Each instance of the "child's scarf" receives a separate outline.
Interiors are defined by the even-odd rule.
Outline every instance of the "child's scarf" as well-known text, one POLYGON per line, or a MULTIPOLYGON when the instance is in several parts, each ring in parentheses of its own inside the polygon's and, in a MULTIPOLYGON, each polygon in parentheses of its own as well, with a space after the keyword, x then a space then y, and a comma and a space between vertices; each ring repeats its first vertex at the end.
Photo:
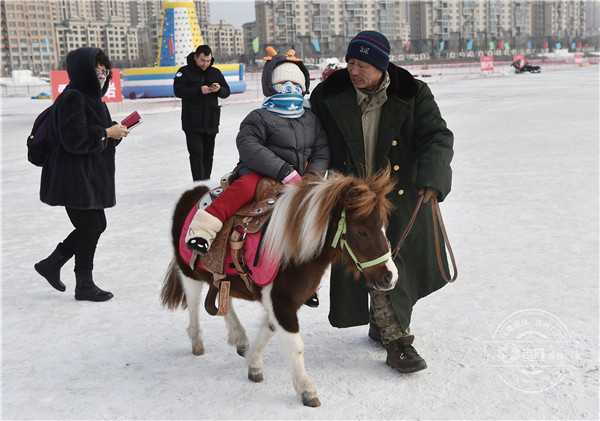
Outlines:
POLYGON ((284 118, 297 118, 303 115, 305 111, 304 108, 311 108, 310 101, 299 94, 287 93, 280 93, 272 96, 268 97, 263 101, 262 108, 267 109, 267 110, 284 118))

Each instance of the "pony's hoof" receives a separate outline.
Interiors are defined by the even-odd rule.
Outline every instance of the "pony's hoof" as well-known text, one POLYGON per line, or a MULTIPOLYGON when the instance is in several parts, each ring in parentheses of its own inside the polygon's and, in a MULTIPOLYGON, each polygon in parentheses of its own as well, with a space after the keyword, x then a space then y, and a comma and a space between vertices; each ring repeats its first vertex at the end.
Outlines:
POLYGON ((257 382, 262 382, 264 378, 263 377, 262 370, 260 369, 249 369, 248 373, 248 377, 250 381, 257 382))
POLYGON ((192 351, 194 355, 199 356, 204 355, 205 351, 204 346, 200 345, 196 346, 193 346, 192 351))
POLYGON ((301 395, 302 397, 302 401, 305 406, 312 407, 318 407, 321 405, 320 401, 317 396, 313 393, 306 392, 301 395))
POLYGON ((245 355, 250 346, 247 345, 238 345, 236 349, 239 356, 245 357, 245 355))

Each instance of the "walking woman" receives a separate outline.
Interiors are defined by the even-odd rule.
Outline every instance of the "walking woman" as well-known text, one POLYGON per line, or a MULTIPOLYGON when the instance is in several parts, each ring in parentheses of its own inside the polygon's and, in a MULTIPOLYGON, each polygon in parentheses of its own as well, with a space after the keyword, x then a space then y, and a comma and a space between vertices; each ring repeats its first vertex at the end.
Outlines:
POLYGON ((115 146, 130 132, 125 127, 112 121, 109 111, 102 98, 109 86, 111 63, 107 56, 99 48, 85 47, 69 52, 66 62, 70 82, 57 99, 52 109, 48 140, 52 148, 42 169, 40 194, 41 201, 52 206, 64 206, 74 229, 47 258, 37 263, 34 268, 56 289, 63 292, 67 289, 60 279, 60 269, 71 257, 75 256, 75 300, 106 301, 113 297, 112 293, 101 289, 94 284, 92 273, 96 245, 107 224, 104 209, 116 205, 115 184, 115 146))

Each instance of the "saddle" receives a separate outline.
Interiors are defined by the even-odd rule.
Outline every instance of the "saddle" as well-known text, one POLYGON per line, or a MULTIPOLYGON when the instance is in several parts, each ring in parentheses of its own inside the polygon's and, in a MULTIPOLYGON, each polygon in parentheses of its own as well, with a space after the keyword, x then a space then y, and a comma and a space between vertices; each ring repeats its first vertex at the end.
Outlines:
MULTIPOLYGON (((246 235, 258 233, 264 229, 271 215, 279 191, 282 185, 278 180, 264 177, 260 180, 257 186, 254 200, 241 207, 234 215, 226 220, 213 242, 207 254, 203 256, 193 253, 190 262, 190 267, 195 271, 199 264, 207 271, 213 274, 213 282, 209 284, 210 288, 205 300, 205 310, 212 315, 223 315, 227 314, 229 303, 230 280, 226 280, 225 265, 228 246, 231 251, 231 258, 239 276, 243 281, 248 291, 254 296, 257 292, 253 281, 248 273, 246 264, 244 260, 246 235), (219 296, 219 303, 218 307, 214 304, 218 292, 219 296)), ((226 176, 221 181, 222 187, 211 190, 198 202, 197 209, 205 209, 231 182, 226 176)))

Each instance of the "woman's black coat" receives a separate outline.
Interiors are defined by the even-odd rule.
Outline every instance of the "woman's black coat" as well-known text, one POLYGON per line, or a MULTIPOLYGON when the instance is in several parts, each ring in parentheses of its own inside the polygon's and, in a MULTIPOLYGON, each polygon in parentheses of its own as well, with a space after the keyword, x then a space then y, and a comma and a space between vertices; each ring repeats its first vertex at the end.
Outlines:
POLYGON ((182 130, 187 131, 209 134, 217 134, 220 120, 220 107, 218 103, 218 98, 227 98, 230 94, 230 89, 223 75, 220 70, 212 66, 214 62, 214 57, 212 58, 210 66, 204 71, 195 64, 194 57, 194 53, 190 53, 187 58, 188 65, 181 67, 176 74, 174 81, 174 92, 176 96, 182 99, 182 111, 181 115, 182 125, 182 130), (214 83, 219 83, 221 87, 218 92, 207 94, 202 94, 201 86, 209 86, 214 83))
POLYGON ((42 169, 40 193, 40 198, 45 204, 70 207, 80 209, 102 209, 114 206, 116 202, 115 185, 115 148, 119 141, 107 137, 106 129, 114 124, 107 107, 102 98, 109 86, 110 74, 101 90, 95 71, 98 48, 86 47, 69 52, 66 61, 70 82, 63 92, 58 96, 51 112, 48 140, 52 146, 51 151, 42 169))

